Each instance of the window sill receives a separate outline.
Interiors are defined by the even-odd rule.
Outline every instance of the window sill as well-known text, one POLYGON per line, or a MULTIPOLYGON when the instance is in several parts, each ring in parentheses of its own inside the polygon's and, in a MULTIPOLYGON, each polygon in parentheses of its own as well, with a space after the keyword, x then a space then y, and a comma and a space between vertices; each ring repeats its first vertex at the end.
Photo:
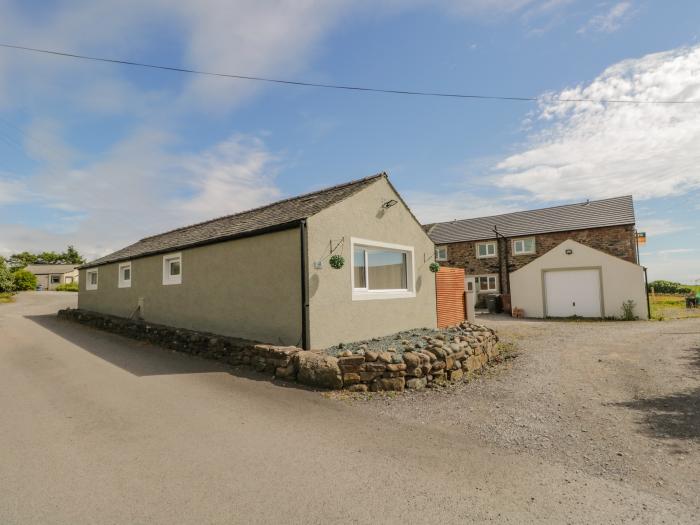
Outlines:
POLYGON ((499 257, 497 255, 493 255, 479 256, 477 254, 477 259, 484 259, 495 258, 499 257))
POLYGON ((534 255, 537 253, 533 251, 534 252, 521 252, 515 253, 514 251, 514 256, 532 255, 534 255))
POLYGON ((352 293, 352 301, 374 300, 397 299, 415 298, 416 296, 415 292, 403 290, 375 291, 355 290, 352 293))

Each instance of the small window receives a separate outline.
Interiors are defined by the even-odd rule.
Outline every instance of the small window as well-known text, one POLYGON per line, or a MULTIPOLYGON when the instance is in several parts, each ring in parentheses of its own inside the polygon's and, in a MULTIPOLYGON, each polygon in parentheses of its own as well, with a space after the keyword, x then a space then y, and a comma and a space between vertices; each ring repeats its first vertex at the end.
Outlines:
POLYGON ((496 251, 496 241, 491 241, 489 242, 481 242, 476 244, 476 250, 478 258, 484 258, 495 257, 497 256, 496 251))
POLYGON ((436 247, 435 256, 436 261, 447 261, 448 257, 447 254, 447 246, 438 246, 440 247, 436 247))
POLYGON ((514 255, 533 254, 536 252, 535 245, 535 237, 520 239, 513 240, 513 251, 514 255))
POLYGON ((86 273, 86 290, 98 290, 98 269, 93 270, 88 270, 86 273))
POLYGON ((356 244, 353 239, 352 276, 352 300, 377 299, 415 297, 413 286, 413 248, 370 241, 362 241, 362 245, 356 244))
POLYGON ((498 292, 498 277, 495 275, 485 275, 483 276, 476 276, 475 279, 476 289, 478 293, 493 293, 498 292))
POLYGON ((119 269, 118 286, 120 288, 126 288, 131 287, 131 262, 127 263, 123 263, 119 265, 119 269))
POLYGON ((60 284, 61 281, 60 276, 61 275, 51 275, 51 283, 54 284, 60 284))
POLYGON ((69 276, 66 276, 65 279, 65 283, 68 284, 72 284, 73 282, 73 277, 69 276))
POLYGON ((180 253, 163 256, 163 285, 170 285, 181 284, 182 280, 182 258, 180 253))

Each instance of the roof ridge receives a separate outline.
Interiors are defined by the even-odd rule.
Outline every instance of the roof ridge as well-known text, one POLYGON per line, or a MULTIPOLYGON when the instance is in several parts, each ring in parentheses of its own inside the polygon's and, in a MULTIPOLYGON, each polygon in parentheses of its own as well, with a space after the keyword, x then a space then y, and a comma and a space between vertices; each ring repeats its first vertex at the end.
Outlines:
POLYGON ((297 200, 313 196, 322 193, 347 187, 383 177, 387 177, 387 173, 383 171, 373 175, 338 184, 302 194, 293 196, 270 203, 231 214, 221 216, 196 223, 194 223, 156 234, 139 239, 137 243, 170 234, 176 232, 218 221, 224 219, 233 218, 237 216, 279 205, 286 202, 297 200))
POLYGON ((633 198, 633 195, 630 194, 613 197, 609 197, 602 199, 574 202, 567 204, 562 204, 554 206, 524 210, 520 210, 516 211, 493 215, 451 220, 452 221, 447 221, 431 223, 432 227, 460 222, 478 220, 483 220, 519 214, 520 213, 529 213, 560 208, 571 207, 578 205, 584 205, 594 203, 599 203, 612 200, 627 198, 633 198))

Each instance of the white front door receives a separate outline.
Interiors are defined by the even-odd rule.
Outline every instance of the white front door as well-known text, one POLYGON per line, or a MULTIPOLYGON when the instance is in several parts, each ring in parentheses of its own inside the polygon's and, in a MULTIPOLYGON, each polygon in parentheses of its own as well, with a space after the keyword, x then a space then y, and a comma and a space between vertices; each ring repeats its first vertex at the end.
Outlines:
POLYGON ((550 317, 569 317, 573 316, 588 317, 602 317, 600 273, 599 269, 583 269, 581 270, 567 270, 545 271, 544 277, 545 297, 545 316, 550 317))
POLYGON ((474 322, 475 320, 475 306, 477 297, 476 292, 476 287, 475 278, 472 276, 465 276, 465 288, 466 300, 467 320, 474 322))

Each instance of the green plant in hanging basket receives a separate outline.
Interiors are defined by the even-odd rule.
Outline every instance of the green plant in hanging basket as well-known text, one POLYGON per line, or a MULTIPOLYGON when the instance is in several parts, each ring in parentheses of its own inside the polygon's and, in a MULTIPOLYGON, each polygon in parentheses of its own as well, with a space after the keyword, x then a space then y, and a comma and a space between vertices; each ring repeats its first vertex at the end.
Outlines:
POLYGON ((440 269, 440 265, 436 262, 434 262, 429 265, 430 272, 437 273, 440 269))
POLYGON ((336 269, 340 269, 344 266, 345 262, 345 260, 343 256, 339 255, 332 255, 329 260, 329 263, 332 268, 336 269))

